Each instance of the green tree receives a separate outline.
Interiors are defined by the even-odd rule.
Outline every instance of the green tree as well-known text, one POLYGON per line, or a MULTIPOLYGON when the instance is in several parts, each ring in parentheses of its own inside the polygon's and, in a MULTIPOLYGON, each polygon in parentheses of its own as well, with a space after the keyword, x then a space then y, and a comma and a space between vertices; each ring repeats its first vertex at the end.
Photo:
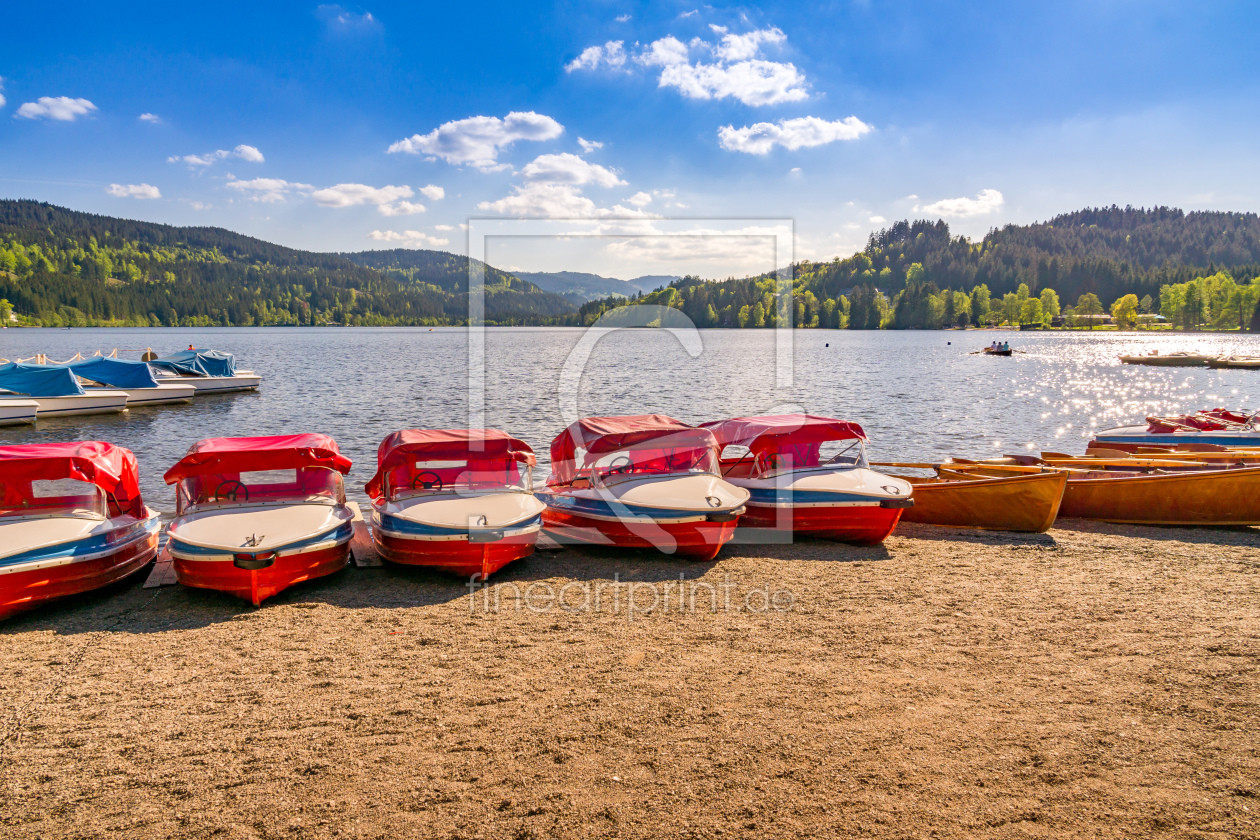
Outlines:
POLYGON ((758 301, 752 306, 750 325, 754 328, 761 328, 765 327, 766 312, 762 302, 758 301))
POLYGON ((970 296, 971 302, 972 317, 977 325, 983 325, 990 315, 991 297, 989 288, 984 284, 979 284, 973 288, 970 296))
POLYGON ((954 323, 960 327, 967 327, 971 321, 972 311, 972 302, 968 295, 962 291, 955 291, 953 297, 954 323))
POLYGON ((1040 294, 1040 300, 1042 305, 1043 315, 1043 319, 1047 324, 1053 319, 1060 315, 1060 301, 1057 293, 1052 288, 1044 288, 1040 294))
POLYGON ((1008 293, 1003 296, 1002 303, 1002 317, 1004 322, 1010 324, 1014 324, 1018 322, 1022 305, 1017 293, 1008 293))
POLYGON ((1135 294, 1127 294, 1113 302, 1111 309, 1112 316, 1118 326, 1122 329, 1131 329, 1135 326, 1140 303, 1135 294))
POLYGON ((1043 314, 1042 303, 1039 298, 1030 297, 1025 300, 1022 305, 1019 319, 1021 324, 1035 324, 1043 322, 1043 314))
POLYGON ((1153 314, 1154 310, 1154 302, 1151 295, 1147 294, 1139 301, 1139 314, 1153 314))
POLYGON ((10 323, 13 310, 11 303, 6 298, 0 298, 0 325, 4 325, 6 326, 10 323))
POLYGON ((748 327, 751 317, 751 308, 747 305, 743 305, 738 312, 738 324, 741 329, 748 327))
MULTIPOLYGON (((1074 309, 1076 316, 1090 316, 1102 314, 1104 310, 1100 300, 1094 293, 1086 293, 1079 296, 1076 305, 1074 309)), ((1095 325, 1096 321, 1092 318, 1087 321, 1092 328, 1095 325)))

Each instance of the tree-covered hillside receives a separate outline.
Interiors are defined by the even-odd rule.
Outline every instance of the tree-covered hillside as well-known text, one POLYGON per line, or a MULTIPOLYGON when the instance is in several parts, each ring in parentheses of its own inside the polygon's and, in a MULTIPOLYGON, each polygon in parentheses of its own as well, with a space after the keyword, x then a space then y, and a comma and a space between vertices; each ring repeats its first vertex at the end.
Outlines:
MULTIPOLYGON (((801 327, 926 328, 968 323, 1041 321, 1073 307, 1089 316, 1132 294, 1140 312, 1161 312, 1177 325, 1250 325, 1260 287, 1251 283, 1260 273, 1260 217, 1253 213, 1185 212, 1169 208, 1137 209, 1112 206, 1061 215, 1045 223, 994 229, 980 243, 953 236, 944 221, 903 221, 870 236, 866 249, 848 258, 794 264, 794 323, 801 327)), ((699 326, 757 327, 774 325, 774 277, 762 276, 714 282, 687 276, 662 290, 634 298, 633 303, 666 305, 682 310, 699 326)), ((584 304, 568 323, 588 324, 625 301, 611 298, 584 304)))
MULTIPOLYGON (((0 294, 26 322, 47 325, 300 325, 326 323, 369 325, 431 325, 461 323, 467 316, 465 258, 439 252, 402 252, 420 255, 400 270, 378 270, 341 255, 314 253, 282 247, 218 228, 179 227, 87 214, 32 201, 0 199, 0 294)), ((572 310, 571 304, 494 269, 487 270, 487 321, 494 323, 546 319, 572 310)))

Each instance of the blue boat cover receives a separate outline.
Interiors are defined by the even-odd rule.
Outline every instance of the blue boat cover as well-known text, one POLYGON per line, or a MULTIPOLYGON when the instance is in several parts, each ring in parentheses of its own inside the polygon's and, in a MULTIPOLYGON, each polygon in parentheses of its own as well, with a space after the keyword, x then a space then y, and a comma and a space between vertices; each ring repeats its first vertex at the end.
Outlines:
POLYGON ((235 376, 235 362, 232 354, 211 350, 184 350, 150 362, 149 364, 180 374, 199 376, 235 376))
POLYGON ((73 371, 62 365, 42 365, 13 362, 0 366, 0 388, 15 393, 35 397, 50 397, 80 395, 85 393, 73 371))
POLYGON ((147 363, 140 361, 101 357, 94 357, 82 361, 72 362, 66 364, 76 375, 117 388, 153 388, 159 385, 147 363))

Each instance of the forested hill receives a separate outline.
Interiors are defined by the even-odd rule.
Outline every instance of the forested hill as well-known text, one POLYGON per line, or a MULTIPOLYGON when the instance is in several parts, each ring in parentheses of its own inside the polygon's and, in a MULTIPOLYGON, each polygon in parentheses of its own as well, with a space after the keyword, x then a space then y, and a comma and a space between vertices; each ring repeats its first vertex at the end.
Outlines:
MULTIPOLYGON (((981 288, 985 312, 991 296, 995 309, 1004 296, 1020 294, 1020 303, 1048 288, 1065 307, 1090 294, 1105 306, 1130 293, 1159 310, 1163 289, 1180 290, 1182 309, 1188 282, 1213 277, 1212 300, 1197 285, 1190 301, 1202 301, 1203 308, 1185 322, 1210 323, 1239 305, 1224 280, 1245 284, 1260 275, 1260 217, 1253 213, 1187 212, 1171 208, 1134 209, 1113 206, 1062 214, 1044 223, 995 229, 977 243, 952 234, 945 221, 902 221, 871 235, 864 250, 848 258, 794 264, 795 323, 807 326, 918 327, 962 322, 953 316, 955 291, 968 299, 958 301, 970 307, 972 293, 981 288)), ((770 324, 772 278, 766 275, 709 283, 690 276, 636 300, 680 308, 700 326, 761 326, 770 324)), ((590 323, 622 302, 612 298, 583 305, 573 323, 590 323)), ((1173 321, 1183 321, 1181 309, 1163 313, 1173 321)), ((972 307, 972 323, 979 323, 981 308, 972 307)))
MULTIPOLYGON (((377 268, 346 256, 289 249, 219 228, 181 227, 98 216, 27 200, 0 200, 0 294, 26 322, 48 325, 300 325, 326 323, 370 325, 433 325, 462 323, 467 317, 467 258, 440 252, 382 252, 409 256, 410 264, 377 268)), ((573 311, 572 304, 488 266, 486 318, 491 323, 537 322, 573 311)))

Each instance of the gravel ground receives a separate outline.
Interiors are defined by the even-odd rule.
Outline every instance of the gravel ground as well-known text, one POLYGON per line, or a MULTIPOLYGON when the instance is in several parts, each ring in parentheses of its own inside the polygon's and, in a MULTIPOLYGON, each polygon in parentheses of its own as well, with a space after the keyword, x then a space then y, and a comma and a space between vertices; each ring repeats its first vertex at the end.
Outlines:
POLYGON ((461 582, 401 569, 352 569, 279 595, 259 609, 217 594, 128 584, 9 621, 0 630, 0 828, 3 837, 485 837, 1257 837, 1260 812, 1260 531, 1137 528, 1069 522, 1067 527, 1031 537, 904 526, 880 548, 855 548, 827 543, 727 548, 718 563, 689 563, 646 553, 571 549, 534 555, 473 596, 461 582), (546 603, 548 592, 563 596, 567 610, 546 603), (517 610, 512 583, 529 597, 517 610))

